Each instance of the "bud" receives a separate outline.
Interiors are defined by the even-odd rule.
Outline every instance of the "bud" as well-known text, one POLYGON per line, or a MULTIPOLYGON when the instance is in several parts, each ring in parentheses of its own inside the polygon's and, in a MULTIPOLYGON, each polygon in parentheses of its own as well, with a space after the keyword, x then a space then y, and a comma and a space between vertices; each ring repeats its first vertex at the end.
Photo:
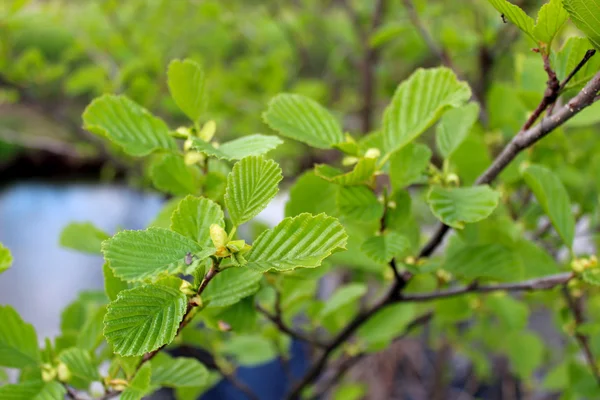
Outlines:
POLYGON ((344 166, 348 166, 356 164, 359 160, 359 158, 352 156, 347 156, 342 159, 342 165, 344 166))
POLYGON ((49 382, 55 379, 57 371, 50 364, 46 363, 45 363, 41 366, 41 370, 42 380, 45 382, 49 382))
POLYGON ((227 243, 226 246, 231 252, 238 252, 242 250, 245 246, 246 244, 244 240, 234 240, 227 243))
POLYGON ((381 154, 380 150, 376 148, 369 148, 366 152, 364 157, 366 158, 375 159, 379 158, 381 154))
POLYGON ((207 142, 211 141, 216 131, 216 122, 213 120, 209 120, 211 121, 206 122, 198 134, 198 137, 207 142))
POLYGON ((192 149, 194 144, 192 140, 190 139, 186 139, 188 140, 185 140, 183 148, 186 152, 192 149))
POLYGON ((231 331, 232 327, 227 323, 225 321, 219 320, 217 324, 220 331, 225 332, 231 331))
POLYGON ((444 283, 447 283, 451 281, 452 277, 451 273, 443 269, 440 269, 436 271, 436 275, 439 280, 444 283))
POLYGON ((203 306, 203 302, 200 296, 198 295, 196 295, 190 299, 190 302, 194 304, 198 307, 202 308, 203 306))
POLYGON ((189 138, 189 137, 191 134, 189 128, 185 127, 178 127, 176 131, 172 133, 172 136, 179 138, 189 138))
POLYGON ((57 367, 57 371, 58 379, 63 382, 65 382, 69 381, 72 375, 68 368, 64 363, 60 362, 57 367))
POLYGON ((205 157, 202 153, 195 151, 189 151, 185 153, 184 157, 184 161, 186 165, 193 165, 203 161, 205 157))
POLYGON ((446 180, 446 181, 449 185, 453 185, 457 186, 460 184, 460 180, 458 176, 455 173, 451 173, 447 175, 446 180))
POLYGON ((185 294, 188 295, 194 295, 196 292, 193 287, 191 283, 187 281, 183 280, 180 286, 180 291, 185 294))
POLYGON ((218 252, 221 248, 225 249, 225 247, 228 242, 228 236, 226 232, 220 225, 216 224, 212 224, 210 227, 210 236, 214 246, 218 252))
POLYGON ((572 270, 577 273, 581 273, 585 270, 585 266, 583 262, 579 259, 575 258, 571 263, 571 265, 570 265, 572 270))

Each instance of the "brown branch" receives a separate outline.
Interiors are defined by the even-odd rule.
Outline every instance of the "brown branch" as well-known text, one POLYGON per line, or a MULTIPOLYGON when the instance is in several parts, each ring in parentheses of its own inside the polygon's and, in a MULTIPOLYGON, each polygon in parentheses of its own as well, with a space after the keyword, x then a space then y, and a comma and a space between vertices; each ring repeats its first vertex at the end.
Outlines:
POLYGON ((223 379, 230 383, 233 386, 243 393, 248 399, 253 400, 261 400, 248 385, 238 379, 235 375, 226 373, 218 367, 218 372, 222 375, 223 379))
MULTIPOLYGON (((484 173, 476 180, 475 185, 479 185, 491 183, 515 158, 519 153, 528 148, 576 115, 582 110, 594 103, 597 94, 600 89, 600 73, 597 73, 578 94, 574 97, 565 105, 556 110, 552 115, 545 118, 538 124, 514 136, 484 173)), ((426 257, 431 255, 442 242, 443 238, 450 228, 443 224, 439 224, 431 238, 421 251, 419 257, 426 257)))
POLYGON ((583 309, 583 297, 576 298, 572 296, 567 286, 563 286, 563 295, 570 310, 573 315, 575 323, 575 338, 584 354, 589 367, 599 386, 600 386, 600 373, 593 354, 591 348, 588 336, 578 331, 579 327, 586 322, 583 309))
POLYGON ((280 313, 274 315, 268 312, 268 311, 258 304, 256 304, 256 309, 274 324, 275 324, 280 331, 295 339, 309 344, 313 346, 321 348, 325 348, 326 344, 315 339, 309 337, 287 326, 283 320, 280 313))

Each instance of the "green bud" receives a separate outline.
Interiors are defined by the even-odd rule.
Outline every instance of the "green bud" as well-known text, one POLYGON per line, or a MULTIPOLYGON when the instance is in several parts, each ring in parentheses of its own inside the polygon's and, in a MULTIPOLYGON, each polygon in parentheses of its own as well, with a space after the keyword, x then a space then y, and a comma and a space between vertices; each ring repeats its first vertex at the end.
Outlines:
POLYGON ((228 236, 226 232, 220 225, 216 224, 212 224, 210 227, 210 236, 214 246, 218 250, 225 247, 228 242, 228 236))
POLYGON ((370 148, 366 151, 365 155, 365 159, 366 158, 376 159, 380 157, 381 153, 379 149, 375 148, 370 148))
POLYGON ((211 121, 206 122, 198 134, 198 137, 207 142, 211 141, 214 136, 216 132, 216 122, 213 120, 209 120, 211 121))
POLYGON ((184 154, 184 161, 186 165, 193 165, 198 163, 204 160, 205 158, 204 154, 201 153, 196 151, 190 151, 184 154))
POLYGON ((45 382, 49 382, 55 379, 57 374, 57 373, 56 369, 52 367, 53 366, 47 363, 43 363, 41 367, 41 371, 42 379, 45 382))
POLYGON ((69 381, 72 375, 69 369, 64 363, 60 362, 57 367, 57 372, 58 378, 61 382, 65 382, 69 381))
POLYGON ((180 286, 180 291, 185 294, 188 295, 194 295, 196 292, 193 287, 191 283, 187 281, 183 280, 180 286))
POLYGON ((245 246, 246 244, 244 240, 234 240, 227 243, 226 246, 230 251, 234 252, 238 252, 242 250, 245 246))

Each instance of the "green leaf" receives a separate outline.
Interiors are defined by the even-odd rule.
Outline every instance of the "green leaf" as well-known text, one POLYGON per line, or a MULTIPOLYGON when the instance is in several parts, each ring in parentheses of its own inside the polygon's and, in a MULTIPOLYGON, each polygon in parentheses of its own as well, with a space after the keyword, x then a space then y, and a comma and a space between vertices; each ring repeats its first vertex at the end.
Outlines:
POLYGON ((78 348, 71 348, 61 352, 58 359, 67 366, 72 376, 83 380, 87 382, 98 381, 100 380, 100 376, 93 362, 89 352, 78 348))
POLYGON ((459 81, 453 71, 444 67, 430 69, 419 69, 406 80, 399 85, 390 104, 386 109, 383 122, 384 142, 385 149, 388 154, 401 149, 420 135, 428 128, 449 108, 459 107, 471 97, 471 91, 467 83, 459 81))
POLYGON ((3 400, 64 400, 66 393, 66 389, 59 383, 55 381, 49 382, 48 383, 41 381, 29 381, 16 384, 11 384, 0 386, 0 398, 3 400))
POLYGON ((260 287, 259 283, 262 278, 262 273, 250 270, 246 268, 229 268, 221 272, 214 277, 201 295, 202 300, 209 308, 218 307, 224 307, 232 305, 244 298, 252 295, 258 291, 260 287))
POLYGON ((592 285, 596 286, 600 286, 600 268, 593 268, 589 269, 586 269, 581 275, 584 281, 592 285))
POLYGON ((123 290, 128 289, 128 285, 127 282, 115 276, 112 269, 110 268, 108 263, 104 262, 103 267, 104 285, 105 291, 109 299, 112 301, 116 299, 118 294, 123 290))
POLYGON ((253 366, 263 364, 271 360, 276 357, 277 353, 276 349, 271 341, 264 337, 256 335, 237 335, 224 342, 221 351, 225 354, 231 355, 235 358, 239 365, 246 366, 253 366))
POLYGON ((210 156, 230 161, 235 160, 239 160, 251 156, 258 156, 263 155, 274 149, 284 142, 276 136, 270 136, 259 134, 254 134, 241 137, 225 143, 221 144, 217 147, 198 138, 192 137, 193 148, 198 151, 210 156))
POLYGON ((14 309, 10 306, 0 306, 0 366, 15 368, 22 368, 40 363, 40 356, 37 338, 35 330, 32 325, 25 323, 14 309))
POLYGON ((499 12, 503 14, 506 19, 510 21, 514 24, 522 31, 528 35, 537 43, 537 41, 533 35, 534 24, 534 20, 530 17, 519 7, 513 4, 506 0, 488 0, 491 5, 499 12))
POLYGON ((366 294, 367 290, 367 286, 362 283, 351 283, 337 289, 330 298, 326 301, 325 305, 319 314, 319 318, 322 320, 328 317, 347 305, 352 304, 366 294))
POLYGON ((350 172, 343 172, 337 168, 324 164, 319 164, 315 166, 315 174, 327 181, 346 186, 357 185, 372 184, 374 174, 377 170, 377 158, 369 157, 362 157, 356 164, 350 172))
POLYGON ((507 347, 507 354, 511 364, 512 369, 520 379, 531 379, 536 369, 541 366, 545 350, 545 346, 541 339, 534 333, 520 331, 518 332, 512 332, 504 337, 504 342, 507 347))
POLYGON ((156 279, 162 275, 180 273, 186 271, 186 256, 190 253, 198 259, 203 260, 215 251, 211 248, 204 248, 194 241, 178 233, 161 228, 150 228, 146 230, 134 231, 130 230, 122 231, 103 243, 102 250, 105 258, 113 270, 115 275, 127 281, 139 281, 156 279))
POLYGON ((270 101, 268 108, 263 114, 264 121, 274 130, 287 137, 307 144, 313 147, 325 149, 330 148, 335 144, 345 141, 341 127, 335 117, 330 114, 328 110, 315 101, 302 95, 294 94, 279 94, 270 101))
POLYGON ((167 74, 169 90, 175 102, 178 106, 192 121, 197 122, 206 105, 205 84, 205 74, 199 64, 189 59, 182 60, 173 60, 169 65, 167 74))
POLYGON ((478 118, 480 109, 479 104, 472 102, 462 107, 450 110, 443 115, 436 129, 436 144, 442 156, 447 160, 452 154, 462 143, 465 139, 478 118))
POLYGON ((358 330, 357 335, 359 339, 369 347, 373 346, 378 347, 386 345, 392 340, 403 333, 406 327, 414 317, 415 313, 415 306, 412 304, 396 304, 384 308, 378 312, 361 326, 358 330))
POLYGON ((150 387, 152 372, 150 363, 144 363, 139 370, 138 370, 126 389, 125 389, 121 395, 120 400, 140 400, 150 391, 150 387))
POLYGON ((9 249, 5 247, 0 243, 0 273, 1 273, 9 269, 12 263, 13 259, 11 253, 9 249))
POLYGON ((274 228, 264 231, 254 242, 251 250, 246 256, 248 263, 247 267, 259 271, 265 272, 272 269, 282 271, 293 269, 298 267, 313 268, 319 266, 323 260, 333 253, 344 249, 347 241, 347 236, 342 226, 337 219, 321 214, 315 216, 304 213, 292 218, 286 218, 274 228))
POLYGON ((200 188, 200 180, 201 176, 199 171, 193 167, 185 164, 184 160, 180 155, 170 154, 162 154, 154 159, 150 168, 150 176, 155 187, 160 190, 178 196, 183 196, 189 194, 194 194, 198 192, 200 188))
POLYGON ((310 170, 299 177, 290 189, 289 199, 285 207, 285 216, 289 217, 298 215, 305 212, 313 214, 317 214, 321 212, 331 215, 335 214, 337 211, 336 199, 339 186, 320 178, 310 170))
POLYGON ((516 254, 506 247, 499 244, 481 244, 479 245, 467 245, 448 256, 445 262, 442 266, 444 270, 470 280, 482 278, 486 278, 506 281, 521 279, 523 267, 516 254))
POLYGON ((369 221, 375 219, 381 218, 383 211, 383 206, 371 189, 364 186, 348 186, 340 188, 337 197, 337 205, 341 215, 354 220, 361 221, 369 221))
POLYGON ((411 245, 408 238, 396 232, 391 231, 379 236, 374 236, 368 239, 362 244, 361 249, 365 254, 378 263, 386 263, 395 257, 401 255, 409 249, 411 245))
MULTIPOLYGON (((564 80, 578 65, 585 56, 587 51, 593 47, 588 39, 580 37, 569 37, 558 53, 553 53, 553 62, 557 75, 560 80, 564 80)), ((600 58, 595 54, 573 77, 567 87, 578 89, 586 84, 600 68, 600 58)), ((572 119, 568 123, 572 125, 572 119)), ((593 107, 588 107, 585 111, 593 107)), ((594 115, 595 117, 598 113, 597 111, 594 115)), ((575 118, 580 117, 578 114, 575 118)))
POLYGON ((186 296, 178 290, 166 286, 156 285, 146 285, 120 292, 117 299, 109 304, 104 322, 105 326, 104 333, 108 343, 112 345, 115 353, 124 356, 142 355, 169 343, 173 340, 186 310, 187 302, 186 296))
POLYGON ((390 160, 390 169, 389 174, 391 183, 394 190, 400 190, 414 183, 419 183, 426 179, 424 173, 429 165, 432 154, 431 150, 426 145, 419 143, 411 143, 391 155, 390 160))
POLYGON ((600 0, 563 0, 563 5, 575 25, 583 32, 584 32, 596 49, 600 50, 600 0))
POLYGON ((367 391, 364 383, 345 382, 340 384, 336 385, 335 391, 333 397, 332 395, 332 400, 357 400, 365 398, 365 396, 367 391))
POLYGON ((206 385, 208 378, 208 369, 196 359, 183 357, 173 358, 164 354, 160 354, 152 360, 152 370, 151 383, 155 385, 174 388, 185 387, 194 387, 206 385))
POLYGON ((106 311, 106 307, 102 306, 95 311, 91 316, 87 318, 78 334, 76 342, 76 346, 82 349, 93 351, 103 342, 103 322, 106 311))
POLYGON ((550 170, 544 167, 537 165, 530 165, 524 170, 523 175, 525 181, 532 191, 544 211, 548 216, 559 235, 567 246, 571 248, 574 239, 575 231, 575 219, 572 212, 571 204, 568 193, 560 179, 550 170))
POLYGON ((89 222, 85 222, 81 223, 70 223, 62 230, 60 238, 60 245, 64 247, 83 252, 93 254, 101 254, 101 245, 103 241, 109 238, 109 235, 89 222))
POLYGON ((554 38, 568 18, 568 13, 563 7, 562 0, 551 0, 542 6, 538 14, 537 21, 532 31, 533 35, 540 41, 547 44, 551 44, 554 38))
POLYGON ((128 155, 142 157, 158 149, 177 150, 176 142, 170 137, 168 127, 164 122, 136 103, 124 96, 104 95, 91 102, 83 113, 84 128, 98 135, 103 136, 122 147, 128 155))
POLYGON ((262 211, 274 197, 278 191, 278 184, 282 179, 282 175, 281 170, 278 164, 272 160, 267 160, 262 157, 247 157, 236 163, 233 168, 227 179, 227 187, 224 199, 226 207, 233 224, 238 226, 252 219, 262 211))
POLYGON ((203 197, 198 197, 188 196, 179 202, 171 217, 171 230, 179 233, 197 242, 203 247, 207 248, 212 246, 209 229, 213 223, 225 228, 224 218, 224 214, 220 206, 216 203, 203 197))
POLYGON ((498 192, 485 185, 461 188, 446 188, 439 186, 433 186, 428 193, 427 201, 434 215, 441 221, 447 225, 459 229, 464 228, 465 223, 473 223, 487 218, 494 210, 497 207, 500 196, 498 192))

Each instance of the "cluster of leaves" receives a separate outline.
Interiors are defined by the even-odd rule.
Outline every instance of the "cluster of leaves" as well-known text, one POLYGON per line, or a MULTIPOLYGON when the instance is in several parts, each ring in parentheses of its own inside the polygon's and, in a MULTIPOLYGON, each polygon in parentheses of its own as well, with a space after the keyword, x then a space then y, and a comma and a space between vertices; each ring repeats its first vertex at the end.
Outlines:
MULTIPOLYGON (((0 309, 0 365, 21 370, 19 382, 0 387, 0 397, 19 399, 72 397, 101 381, 105 398, 122 394, 123 399, 137 399, 161 387, 174 388, 179 399, 194 398, 240 365, 253 365, 288 356, 291 338, 325 350, 290 394, 290 398, 316 395, 313 383, 331 358, 344 360, 383 350, 419 323, 427 323, 441 337, 430 345, 452 344, 455 351, 470 359, 479 377, 491 377, 487 354, 501 354, 509 359, 512 372, 530 386, 536 385, 535 373, 546 359, 552 367, 543 385, 570 398, 599 396, 597 368, 580 362, 576 345, 568 346, 560 356, 548 351, 541 336, 527 325, 531 308, 542 304, 555 311, 557 326, 578 339, 595 358, 600 351, 582 339, 598 331, 599 325, 569 311, 585 291, 590 309, 600 306, 596 285, 600 283, 595 258, 578 255, 574 243, 577 218, 585 216, 594 227, 598 216, 597 146, 592 126, 597 120, 595 101, 600 90, 599 59, 586 56, 597 43, 599 1, 551 0, 540 9, 536 23, 521 9, 504 0, 489 0, 490 4, 534 41, 539 54, 516 56, 515 84, 497 82, 487 92, 487 106, 474 100, 471 86, 448 67, 418 69, 399 84, 382 114, 380 129, 360 136, 346 132, 335 115, 317 101, 296 92, 274 95, 261 117, 279 135, 317 149, 335 151, 340 165, 318 164, 298 178, 290 189, 284 219, 272 229, 254 221, 277 194, 282 175, 281 167, 265 155, 283 143, 278 136, 257 134, 221 141, 215 122, 206 118, 207 77, 200 65, 189 59, 170 62, 166 81, 173 102, 190 121, 175 129, 126 95, 103 95, 90 103, 83 114, 84 128, 146 164, 154 187, 173 196, 147 229, 108 234, 88 223, 71 223, 60 236, 63 246, 104 256, 105 293, 84 293, 62 314, 62 334, 39 349, 35 332, 9 305, 0 309), (352 279, 325 299, 319 293, 319 280, 335 268, 349 269, 352 279), (194 358, 168 356, 163 347, 200 346, 215 359, 210 371, 194 358), (558 51, 555 43, 569 17, 587 37, 569 37, 558 51), (550 289, 563 286, 565 299, 553 292, 513 296, 492 291, 550 289), (423 249, 421 228, 436 220, 442 225, 423 249), (528 140, 537 144, 525 153, 512 141, 498 152, 505 139, 528 140), (454 229, 443 251, 433 253, 448 230, 454 229), (538 142, 552 123, 552 138, 538 142), (552 99, 552 76, 561 83, 552 99), (534 119, 522 125, 532 108, 534 119), (566 105, 554 104, 559 95, 566 105)), ((360 396, 362 388, 351 385, 340 387, 345 397, 360 396)), ((0 247, 0 273, 10 265, 10 253, 0 247)))

